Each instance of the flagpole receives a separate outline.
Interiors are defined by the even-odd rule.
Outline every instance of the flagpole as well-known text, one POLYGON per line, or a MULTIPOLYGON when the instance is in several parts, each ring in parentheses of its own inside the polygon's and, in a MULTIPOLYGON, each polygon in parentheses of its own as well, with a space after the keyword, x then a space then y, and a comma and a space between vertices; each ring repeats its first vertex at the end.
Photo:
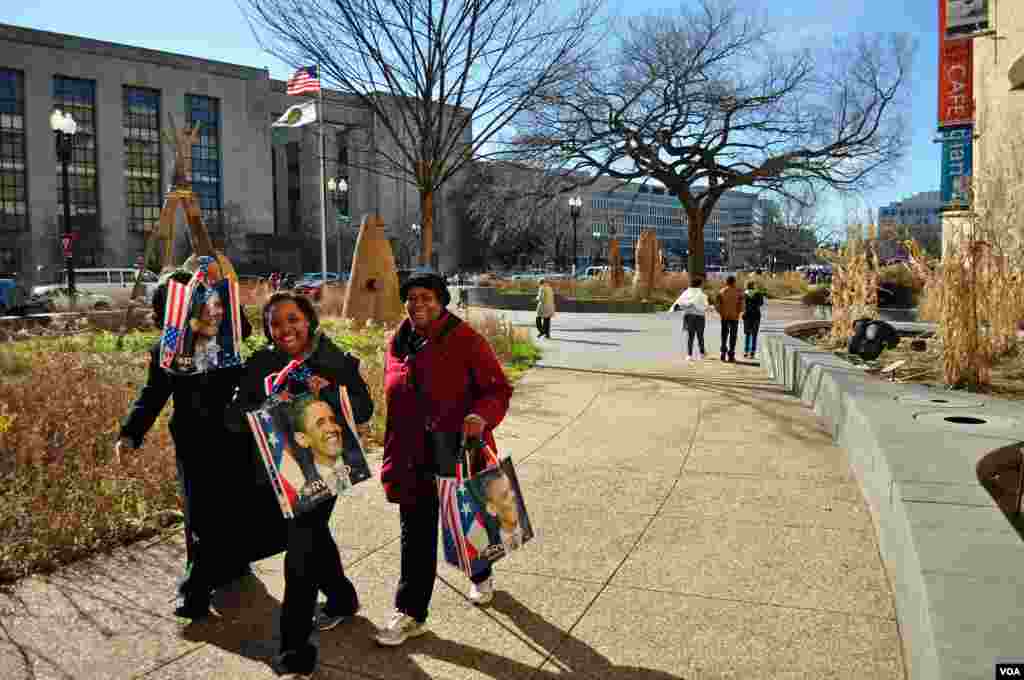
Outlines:
POLYGON ((324 125, 325 112, 323 102, 323 82, 321 76, 321 67, 318 62, 316 75, 318 83, 319 105, 320 151, 320 189, 321 211, 321 247, 322 283, 321 292, 326 291, 327 279, 327 225, 326 186, 325 169, 326 151, 324 125))

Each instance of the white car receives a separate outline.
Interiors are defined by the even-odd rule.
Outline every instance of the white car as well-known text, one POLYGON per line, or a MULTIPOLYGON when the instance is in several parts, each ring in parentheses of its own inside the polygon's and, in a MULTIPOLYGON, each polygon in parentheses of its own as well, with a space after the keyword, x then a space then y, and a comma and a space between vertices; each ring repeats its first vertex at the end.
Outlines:
MULTIPOLYGON (((137 270, 126 268, 75 268, 75 287, 77 292, 95 293, 122 304, 129 301, 134 288, 137 270)), ((143 290, 146 303, 150 302, 157 287, 159 277, 146 269, 142 274, 143 290)), ((45 295, 52 290, 67 289, 66 270, 58 273, 59 280, 51 284, 35 286, 32 292, 37 295, 45 295)))

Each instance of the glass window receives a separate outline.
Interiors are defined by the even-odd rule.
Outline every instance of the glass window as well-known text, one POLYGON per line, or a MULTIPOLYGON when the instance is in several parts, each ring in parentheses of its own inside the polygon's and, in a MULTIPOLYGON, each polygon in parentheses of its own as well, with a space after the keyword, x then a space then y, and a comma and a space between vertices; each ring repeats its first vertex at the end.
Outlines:
POLYGON ((161 174, 162 166, 160 128, 160 91, 127 86, 123 90, 123 130, 125 150, 125 165, 127 218, 129 231, 141 233, 150 231, 157 225, 162 204, 161 187, 161 174))
POLYGON ((26 165, 24 119, 24 81, 22 72, 8 69, 0 69, 0 232, 19 231, 27 230, 28 226, 26 191, 26 165))
POLYGON ((288 214, 292 232, 297 234, 301 227, 301 182, 299 156, 299 145, 295 142, 291 142, 286 145, 287 182, 288 188, 288 214))
POLYGON ((199 123, 199 137, 192 149, 191 172, 190 178, 193 192, 197 195, 205 224, 211 230, 220 231, 223 225, 222 214, 223 202, 221 176, 220 123, 219 99, 197 95, 186 95, 187 124, 189 128, 199 123))
POLYGON ((108 272, 104 271, 89 271, 75 270, 75 284, 105 284, 109 283, 108 276, 108 272))
MULTIPOLYGON (((71 114, 77 125, 77 132, 72 138, 71 155, 68 169, 71 228, 79 233, 75 255, 77 261, 83 264, 97 261, 102 246, 99 230, 98 203, 95 81, 57 76, 53 77, 53 108, 71 114)), ((56 156, 57 160, 57 209, 59 231, 65 231, 63 217, 64 213, 62 173, 59 151, 56 156)))

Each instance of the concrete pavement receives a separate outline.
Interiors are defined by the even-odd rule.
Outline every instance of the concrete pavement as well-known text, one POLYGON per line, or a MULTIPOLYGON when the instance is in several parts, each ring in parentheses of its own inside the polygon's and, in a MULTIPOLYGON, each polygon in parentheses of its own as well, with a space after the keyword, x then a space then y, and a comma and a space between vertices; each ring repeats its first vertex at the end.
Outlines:
MULTIPOLYGON (((497 431, 500 452, 513 456, 537 538, 496 566, 498 592, 491 607, 476 609, 463 598, 467 581, 453 569, 442 567, 431 611, 431 633, 395 649, 379 649, 371 638, 373 627, 387 619, 398 574, 398 511, 384 501, 378 482, 367 482, 338 504, 333 522, 347 570, 360 592, 364 609, 353 621, 320 636, 323 678, 357 679, 495 678, 644 680, 746 678, 904 678, 893 600, 864 502, 843 455, 800 402, 780 391, 756 364, 685 363, 678 352, 678 319, 613 315, 556 316, 542 363, 519 382, 509 416, 497 431)), ((174 536, 72 567, 52 577, 27 579, 11 596, 0 596, 0 678, 270 678, 283 576, 280 556, 255 565, 257 574, 218 596, 219 618, 183 627, 172 615, 169 599, 183 559, 183 546, 174 536)), ((709 321, 708 350, 718 348, 716 319, 709 321)), ((515 323, 532 326, 532 314, 509 313, 515 323)), ((773 305, 768 318, 788 311, 773 305)))

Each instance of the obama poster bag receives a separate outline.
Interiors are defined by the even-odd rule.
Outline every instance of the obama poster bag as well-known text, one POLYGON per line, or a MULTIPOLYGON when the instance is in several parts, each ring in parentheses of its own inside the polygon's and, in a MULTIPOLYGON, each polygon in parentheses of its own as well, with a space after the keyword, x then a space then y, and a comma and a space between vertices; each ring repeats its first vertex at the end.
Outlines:
POLYGON ((437 477, 441 514, 442 539, 445 561, 471 576, 513 551, 518 549, 535 536, 523 499, 515 469, 509 457, 498 460, 491 448, 479 440, 469 440, 464 447, 453 477, 437 477), (483 458, 484 468, 474 474, 470 464, 474 458, 483 458))
POLYGON ((260 409, 247 413, 247 419, 257 443, 261 458, 284 517, 292 518, 350 489, 352 485, 369 479, 371 474, 354 421, 352 409, 345 386, 330 385, 319 390, 308 390, 312 372, 301 362, 295 359, 277 374, 267 378, 266 392, 270 395, 260 409))

